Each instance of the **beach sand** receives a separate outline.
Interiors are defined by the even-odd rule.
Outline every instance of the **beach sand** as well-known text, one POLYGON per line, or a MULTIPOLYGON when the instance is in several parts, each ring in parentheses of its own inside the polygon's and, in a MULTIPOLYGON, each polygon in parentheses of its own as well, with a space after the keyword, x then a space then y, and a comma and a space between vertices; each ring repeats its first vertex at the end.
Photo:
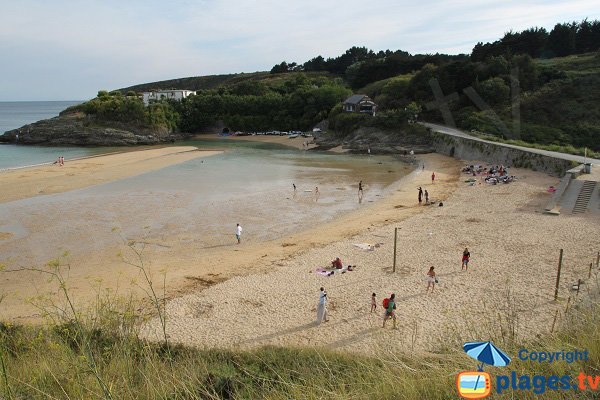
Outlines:
MULTIPOLYGON (((510 169, 520 179, 513 184, 467 186, 459 172, 462 162, 436 154, 420 156, 427 169, 417 169, 394 185, 390 194, 325 224, 274 240, 204 249, 193 248, 183 237, 180 245, 167 248, 155 243, 146 243, 144 258, 157 289, 162 293, 163 278, 168 299, 168 331, 172 341, 208 348, 247 348, 265 345, 313 346, 370 354, 409 350, 437 351, 444 347, 458 348, 460 341, 493 339, 513 332, 520 338, 546 332, 550 329, 556 310, 563 310, 572 282, 587 277, 587 266, 600 247, 597 237, 599 220, 586 216, 551 216, 540 213, 550 197, 545 188, 558 183, 558 179, 526 170, 510 169), (393 291, 398 299, 398 330, 392 330, 391 321, 384 331, 381 327, 381 301, 393 291), (347 264, 357 265, 357 270, 326 277, 313 273, 317 267, 324 267, 337 255, 347 264), (319 286, 324 286, 329 294, 330 321, 319 326, 314 324, 319 286), (565 249, 559 303, 552 303, 559 247, 565 249), (425 275, 430 265, 435 266, 440 282, 433 294, 425 294, 425 275), (427 189, 435 202, 444 201, 444 206, 418 206, 417 186, 427 189), (460 257, 465 246, 473 255, 468 272, 460 272, 460 257), (397 271, 392 273, 393 236, 398 227, 397 271), (382 243, 375 251, 365 251, 353 245, 361 243, 382 243), (371 292, 378 293, 377 313, 369 314, 371 292), (436 183, 431 183, 431 172, 436 172, 436 183)), ((83 268, 74 262, 67 274, 68 289, 79 308, 94 301, 97 293, 95 287, 110 288, 112 293, 141 295, 144 284, 137 269, 125 265, 118 253, 123 251, 127 257, 127 246, 89 255, 83 268)), ((22 322, 40 322, 40 313, 27 299, 56 291, 56 283, 49 282, 39 273, 20 271, 1 275, 0 293, 5 294, 0 318, 22 322)), ((148 338, 159 339, 157 322, 153 321, 143 329, 148 338)), ((171 242, 178 241, 177 234, 165 233, 171 242)), ((582 287, 584 292, 593 285, 589 282, 582 287)))
POLYGON ((306 148, 310 149, 318 147, 315 143, 310 143, 313 138, 298 137, 290 139, 288 136, 260 135, 248 136, 231 136, 221 137, 201 135, 198 139, 232 140, 241 141, 249 141, 278 144, 302 150, 306 148), (302 146, 304 142, 308 143, 307 147, 302 146))
MULTIPOLYGON (((114 293, 123 295, 131 292, 141 294, 139 287, 142 283, 139 270, 125 264, 120 255, 131 256, 125 243, 132 240, 144 245, 144 259, 156 282, 163 282, 162 271, 166 271, 165 279, 167 296, 171 298, 179 297, 196 289, 202 289, 234 277, 270 271, 289 258, 313 248, 317 248, 348 238, 366 230, 401 220, 422 210, 416 203, 416 187, 429 181, 431 171, 417 170, 386 189, 392 193, 374 202, 367 201, 357 210, 344 214, 328 223, 318 225, 294 234, 263 242, 242 241, 241 245, 234 244, 217 246, 210 248, 199 248, 189 236, 167 230, 155 234, 151 238, 126 236, 114 246, 103 247, 100 251, 91 250, 85 254, 85 260, 72 255, 62 261, 71 265, 68 274, 69 288, 74 299, 81 305, 92 303, 96 296, 95 287, 111 288, 114 293)), ((50 282, 41 274, 26 271, 3 273, 0 282, 0 292, 6 294, 0 314, 0 318, 22 321, 39 321, 41 313, 26 300, 39 295, 55 292, 57 284, 50 282)), ((431 196, 444 199, 454 189, 460 164, 454 159, 432 154, 423 157, 428 167, 435 168, 439 180, 431 196)), ((16 270, 17 265, 9 265, 8 270, 16 270)), ((80 218, 92 218, 87 213, 80 218)), ((367 189, 366 196, 370 195, 367 189)))
MULTIPOLYGON (((512 184, 468 186, 458 174, 458 161, 430 154, 424 158, 427 167, 436 169, 436 182, 431 184, 431 169, 414 172, 395 193, 366 211, 347 215, 324 227, 265 245, 261 251, 240 247, 238 257, 252 262, 262 252, 265 256, 263 272, 234 277, 226 281, 172 300, 167 304, 168 332, 171 341, 206 348, 225 348, 242 349, 265 345, 308 346, 371 354, 405 351, 436 352, 446 348, 459 349, 464 341, 501 340, 511 336, 517 340, 549 332, 555 315, 561 316, 568 296, 576 296, 569 287, 580 278, 587 278, 589 264, 600 249, 598 217, 563 215, 557 217, 541 213, 549 197, 546 188, 559 182, 556 178, 527 170, 510 169, 520 179, 512 184), (398 329, 393 331, 391 322, 382 330, 382 299, 395 292, 397 300, 398 329), (337 255, 344 263, 358 266, 355 270, 327 277, 314 273, 316 267, 325 267, 337 255), (317 326, 315 322, 319 289, 322 285, 328 292, 330 321, 317 326), (420 184, 435 201, 443 200, 444 206, 416 206, 416 188, 420 184), (558 303, 552 302, 560 247, 565 250, 558 303), (434 266, 440 281, 433 293, 426 293, 425 275, 430 266, 434 266), (471 260, 468 271, 461 271, 461 255, 465 247, 470 248, 471 260), (392 270, 394 230, 398 227, 397 265, 395 274, 392 270), (383 243, 376 251, 365 251, 353 245, 361 243, 383 243), (371 292, 377 293, 377 313, 369 313, 371 292), (299 250, 290 255, 286 250, 282 241, 296 245, 299 250)), ((153 319, 144 329, 146 337, 160 340, 158 321, 153 319)), ((582 293, 596 287, 596 272, 582 287, 582 293)))
POLYGON ((22 199, 40 195, 58 193, 104 183, 133 176, 199 157, 204 157, 220 153, 216 151, 200 151, 194 146, 175 146, 155 149, 134 151, 90 157, 71 161, 66 159, 64 166, 50 165, 12 170, 0 172, 0 203, 22 199))

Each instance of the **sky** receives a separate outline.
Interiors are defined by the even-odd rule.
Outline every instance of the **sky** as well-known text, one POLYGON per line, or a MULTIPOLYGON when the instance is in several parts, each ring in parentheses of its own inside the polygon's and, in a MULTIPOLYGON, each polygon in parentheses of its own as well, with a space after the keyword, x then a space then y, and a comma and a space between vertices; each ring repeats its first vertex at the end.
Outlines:
POLYGON ((545 1, 539 0, 483 0, 479 1, 389 0, 370 1, 362 0, 252 0, 118 0, 0 0, 0 101, 57 100, 86 100, 94 97, 99 89, 110 90, 142 83, 184 77, 269 70, 282 61, 302 63, 316 56, 336 57, 352 46, 364 46, 374 50, 403 50, 413 53, 470 53, 475 43, 497 40, 510 30, 520 31, 536 25, 551 30, 555 23, 600 19, 598 0, 545 1))

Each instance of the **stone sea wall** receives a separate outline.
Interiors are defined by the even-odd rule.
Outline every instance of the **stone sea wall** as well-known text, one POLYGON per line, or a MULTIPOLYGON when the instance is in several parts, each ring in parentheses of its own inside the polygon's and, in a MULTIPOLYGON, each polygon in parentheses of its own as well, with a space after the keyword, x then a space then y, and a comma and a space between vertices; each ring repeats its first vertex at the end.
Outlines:
POLYGON ((562 177, 566 172, 577 164, 567 160, 558 159, 553 157, 534 153, 518 149, 503 146, 496 144, 483 142, 467 138, 452 136, 437 132, 431 132, 433 139, 433 146, 438 153, 461 159, 479 161, 488 163, 520 168, 525 168, 546 173, 555 176, 562 177))

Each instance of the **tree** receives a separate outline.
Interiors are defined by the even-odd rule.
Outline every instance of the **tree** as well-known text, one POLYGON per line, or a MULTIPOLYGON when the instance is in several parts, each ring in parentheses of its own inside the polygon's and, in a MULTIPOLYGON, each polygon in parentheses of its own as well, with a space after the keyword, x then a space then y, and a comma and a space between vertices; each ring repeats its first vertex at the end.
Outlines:
POLYGON ((489 79, 482 82, 478 85, 477 90, 483 99, 491 106, 503 104, 508 102, 510 94, 510 89, 508 85, 504 81, 504 80, 498 77, 494 77, 489 79))
POLYGON ((287 62, 284 61, 274 66, 273 67, 270 72, 271 74, 280 73, 285 73, 289 72, 289 68, 287 62))
POLYGON ((564 24, 556 24, 552 31, 550 33, 548 39, 548 48, 554 56, 561 57, 574 54, 576 49, 575 42, 577 27, 576 23, 569 24, 568 22, 564 24))
POLYGON ((415 102, 411 102, 406 106, 405 110, 408 116, 408 122, 411 123, 417 122, 419 115, 422 111, 422 107, 415 102))
POLYGON ((577 29, 575 36, 575 45, 577 53, 582 53, 594 51, 598 50, 600 47, 600 21, 595 20, 590 22, 586 19, 580 23, 577 29))

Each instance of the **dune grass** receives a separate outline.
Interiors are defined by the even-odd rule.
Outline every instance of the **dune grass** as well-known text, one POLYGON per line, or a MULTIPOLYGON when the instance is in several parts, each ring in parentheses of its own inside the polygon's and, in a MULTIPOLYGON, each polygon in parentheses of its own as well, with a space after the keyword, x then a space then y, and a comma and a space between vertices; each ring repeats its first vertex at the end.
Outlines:
MULTIPOLYGON (((321 348, 265 347, 252 350, 199 349, 170 343, 166 335, 160 343, 143 340, 141 333, 146 316, 139 312, 140 303, 129 298, 117 298, 108 291, 98 296, 95 305, 85 310, 75 308, 60 272, 60 262, 52 264, 62 298, 39 308, 47 313, 48 321, 45 325, 29 326, 0 323, 0 399, 317 399, 456 399, 457 395, 455 380, 457 373, 476 369, 477 362, 465 355, 461 348, 461 338, 449 335, 439 353, 385 353, 385 342, 376 357, 336 352, 321 348)), ((600 305, 586 298, 574 304, 561 318, 555 333, 524 342, 516 340, 510 335, 499 334, 494 340, 514 359, 508 367, 485 367, 492 376, 492 387, 496 375, 509 375, 513 371, 520 375, 570 375, 575 378, 581 371, 591 375, 600 375, 600 305), (546 363, 518 360, 516 356, 521 347, 537 351, 588 350, 589 359, 585 361, 546 363)), ((543 398, 578 399, 600 397, 600 388, 595 391, 546 391, 543 398)), ((533 391, 516 391, 509 389, 500 395, 494 393, 493 398, 508 399, 539 398, 533 391)), ((155 313, 164 313, 164 301, 155 293, 149 301, 156 306, 155 313)), ((505 320, 510 331, 512 315, 497 316, 505 320)))
MULTIPOLYGON (((474 361, 459 350, 442 354, 386 355, 379 357, 367 357, 316 349, 267 347, 251 351, 204 350, 171 345, 168 352, 163 344, 149 343, 138 339, 134 330, 124 335, 122 322, 128 318, 115 314, 106 321, 106 327, 100 326, 82 331, 72 323, 31 327, 0 324, 0 347, 4 369, 0 386, 0 393, 7 399, 103 399, 365 399, 456 399, 455 376, 459 371, 475 369, 474 361), (95 361, 89 363, 86 347, 95 361), (102 384, 108 389, 105 393, 102 384)), ((499 373, 508 375, 511 371, 533 375, 577 375, 580 371, 600 376, 600 340, 598 307, 594 306, 573 314, 564 328, 557 334, 527 343, 526 347, 540 351, 557 351, 586 348, 591 356, 587 362, 542 364, 533 362, 517 363, 506 368, 487 368, 493 375, 499 373)), ((597 398, 599 392, 545 393, 546 398, 597 398)), ((535 398, 534 392, 509 391, 497 398, 535 398)), ((504 349, 510 354, 515 354, 519 346, 504 349)))

